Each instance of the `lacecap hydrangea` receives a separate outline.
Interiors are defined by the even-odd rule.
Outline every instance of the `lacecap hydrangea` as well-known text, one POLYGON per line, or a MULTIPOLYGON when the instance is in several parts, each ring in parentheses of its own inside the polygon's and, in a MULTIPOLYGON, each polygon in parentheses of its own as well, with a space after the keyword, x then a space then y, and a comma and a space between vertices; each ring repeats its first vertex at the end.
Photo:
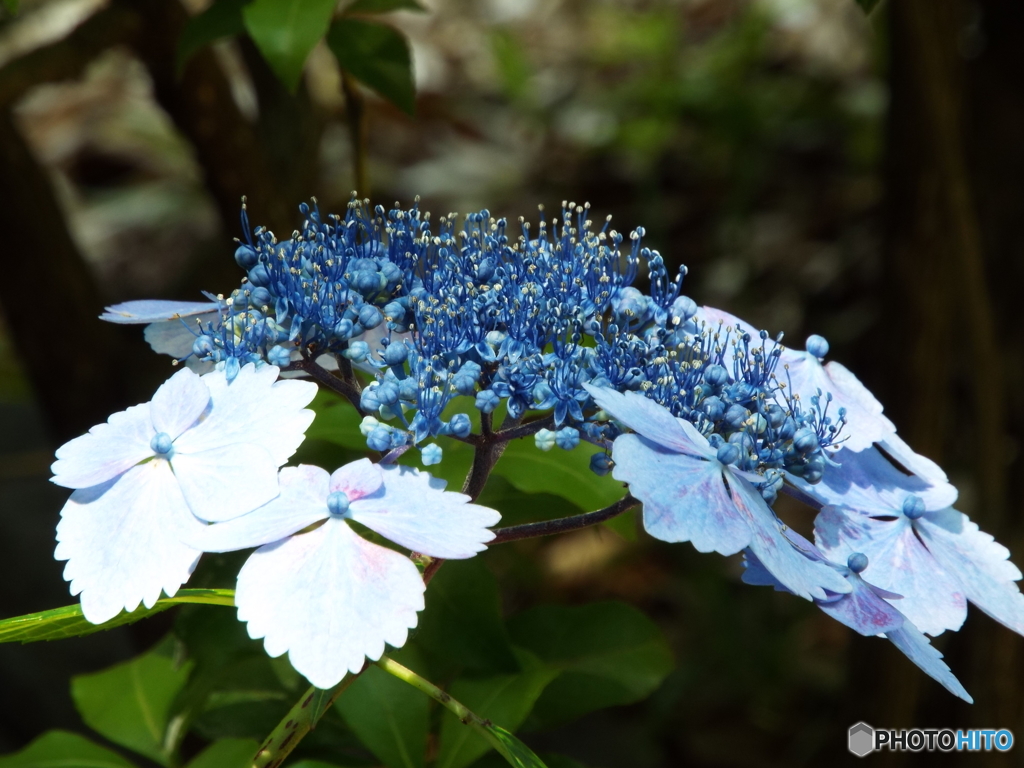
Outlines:
MULTIPOLYGON (((566 204, 553 220, 515 226, 487 212, 432 218, 416 206, 388 211, 353 198, 343 218, 302 205, 303 227, 284 240, 244 219, 235 260, 246 273, 235 292, 206 302, 130 302, 108 308, 104 320, 144 324, 151 345, 230 387, 249 370, 306 378, 346 396, 363 416, 361 433, 385 466, 413 448, 425 466, 444 461, 436 436, 447 436, 477 446, 532 434, 539 450, 596 445, 590 465, 597 474, 612 473, 643 506, 644 529, 657 538, 727 555, 744 553, 745 581, 799 594, 862 634, 884 635, 951 692, 970 700, 924 635, 960 628, 968 600, 1017 632, 1024 632, 1024 600, 1014 582, 1022 577, 1005 550, 952 507, 957 494, 939 468, 903 443, 873 395, 841 364, 827 361, 827 340, 812 335, 801 351, 721 310, 703 307, 682 293, 685 268, 672 275, 658 251, 644 247, 642 227, 626 235, 591 220, 589 206, 566 204), (771 509, 779 492, 791 493, 817 509, 814 544, 787 529, 771 509), (475 414, 489 431, 497 414, 504 413, 500 432, 472 433, 475 414), (650 287, 646 293, 633 284, 642 276, 650 287)), ((346 525, 312 549, 309 522, 354 516, 371 484, 405 520, 421 519, 424 532, 383 536, 426 555, 469 557, 488 542, 498 513, 466 503, 472 499, 436 488, 426 473, 388 471, 342 502, 324 470, 285 467, 280 474, 280 495, 227 521, 191 513, 210 524, 179 533, 185 546, 219 551, 261 545, 274 549, 273 563, 287 550, 315 560, 328 539, 352 542, 346 525), (453 555, 419 546, 425 530, 436 543, 450 536, 470 542, 453 555), (452 500, 441 502, 411 491, 414 482, 452 500)), ((307 614, 340 598, 302 579, 259 592, 244 568, 239 583, 240 617, 259 615, 259 605, 289 607, 286 630, 254 629, 275 655, 289 649, 309 678, 324 684, 403 637, 421 605, 409 586, 366 591, 372 601, 406 606, 394 625, 330 639, 307 614), (339 644, 348 663, 325 661, 339 644)), ((482 488, 466 482, 472 497, 482 488)))

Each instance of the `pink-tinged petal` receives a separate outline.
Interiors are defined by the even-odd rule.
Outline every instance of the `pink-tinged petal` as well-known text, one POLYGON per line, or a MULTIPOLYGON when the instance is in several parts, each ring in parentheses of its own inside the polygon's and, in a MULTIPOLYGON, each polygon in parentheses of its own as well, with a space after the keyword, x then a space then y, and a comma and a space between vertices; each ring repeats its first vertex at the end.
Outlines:
POLYGON ((909 622, 905 622, 902 628, 887 632, 888 639, 919 667, 949 691, 968 703, 974 703, 972 698, 942 660, 942 654, 930 644, 928 638, 909 622))
POLYGON ((939 512, 927 514, 915 522, 915 527, 931 554, 959 583, 968 600, 993 618, 1017 633, 1024 635, 1024 598, 1015 582, 1022 578, 1021 571, 1008 559, 1010 552, 982 530, 965 515, 953 509, 947 509, 939 512))
POLYGON ((787 479, 802 492, 823 505, 841 505, 871 515, 900 515, 906 497, 913 495, 921 498, 927 510, 943 509, 953 503, 958 495, 955 487, 946 482, 936 484, 923 477, 903 473, 876 448, 872 447, 858 452, 843 448, 830 458, 840 466, 827 466, 820 482, 815 484, 808 483, 797 477, 787 475, 787 479))
POLYGON ((613 444, 614 478, 629 484, 631 494, 643 504, 643 521, 645 529, 654 537, 669 542, 691 542, 698 551, 732 555, 746 547, 750 540, 751 532, 743 516, 737 508, 723 480, 723 466, 716 460, 706 460, 675 452, 639 435, 620 435, 613 444))
POLYGON ((116 480, 102 486, 76 491, 62 510, 57 532, 56 560, 68 560, 63 577, 69 581, 72 595, 81 593, 82 608, 86 619, 93 623, 102 623, 115 617, 122 610, 133 611, 142 603, 151 608, 164 592, 171 597, 188 578, 200 557, 199 551, 181 542, 181 538, 202 525, 190 513, 166 461, 155 460, 132 468, 116 480))
POLYGON ((868 564, 862 575, 872 585, 903 596, 898 605, 899 610, 922 631, 935 636, 946 630, 958 630, 966 617, 966 599, 962 586, 928 551, 915 534, 910 520, 903 516, 886 519, 878 519, 835 506, 825 506, 815 520, 815 539, 819 548, 833 561, 843 563, 852 553, 859 552, 867 556, 868 564))
MULTIPOLYGON (((906 442, 894 433, 878 443, 882 449, 903 467, 932 486, 939 487, 948 485, 948 477, 938 464, 925 456, 915 453, 906 442)), ((954 498, 943 506, 951 505, 956 500, 954 498)))
POLYGON ((316 394, 317 386, 311 382, 292 380, 277 380, 278 368, 267 365, 257 368, 252 364, 246 364, 231 383, 223 371, 215 371, 201 377, 210 390, 212 403, 207 415, 200 423, 181 436, 175 444, 176 450, 192 453, 242 443, 258 445, 269 451, 277 466, 284 464, 297 449, 314 417, 314 412, 305 408, 316 394))
POLYGON ((56 450, 57 461, 50 466, 55 476, 50 480, 55 484, 70 488, 89 488, 112 479, 154 454, 150 443, 155 434, 150 415, 150 403, 145 403, 111 415, 106 423, 95 426, 86 434, 72 440, 56 450))
POLYGON ((161 385, 150 404, 150 414, 154 428, 157 433, 166 433, 172 440, 178 437, 199 418, 210 402, 210 393, 200 376, 188 369, 182 369, 161 385))
POLYGON ((786 384, 789 397, 798 395, 805 409, 811 407, 811 399, 820 390, 822 394, 821 407, 825 406, 825 395, 830 392, 834 398, 828 405, 828 415, 837 419, 839 408, 846 408, 847 423, 841 435, 846 438, 842 445, 850 451, 860 451, 870 448, 872 444, 895 434, 895 426, 882 413, 882 406, 848 369, 832 361, 823 366, 811 353, 787 349, 782 355, 777 375, 779 381, 786 384))
POLYGON ((344 492, 351 502, 374 493, 383 485, 383 475, 381 466, 373 463, 365 458, 341 467, 330 476, 329 492, 344 492))
POLYGON ((787 537, 774 513, 756 489, 746 480, 731 473, 727 477, 734 505, 749 529, 749 548, 771 574, 791 592, 806 599, 824 600, 830 598, 827 593, 844 594, 851 591, 851 586, 839 571, 810 552, 806 553, 792 543, 787 537))
POLYGON ((378 660, 388 644, 398 648, 406 642, 408 630, 417 624, 417 612, 424 607, 424 583, 415 565, 406 557, 362 539, 341 519, 329 519, 325 524, 309 532, 260 548, 249 558, 239 574, 235 599, 240 620, 247 622, 249 635, 254 639, 265 638, 265 649, 272 658, 288 652, 291 664, 315 686, 324 690, 338 684, 346 674, 359 672, 366 658, 378 660))
POLYGON ((277 464, 266 450, 258 445, 241 444, 217 448, 193 454, 177 452, 172 456, 171 462, 182 492, 193 514, 207 522, 222 522, 250 512, 274 499, 279 493, 277 464))
POLYGON ((855 573, 848 573, 847 580, 852 588, 851 592, 834 601, 818 602, 818 607, 833 618, 864 636, 873 636, 900 629, 904 626, 905 618, 901 613, 878 595, 875 590, 855 573))
POLYGON ((461 559, 470 557, 486 548, 486 543, 494 539, 494 533, 487 528, 500 521, 500 514, 493 509, 470 503, 470 498, 464 494, 444 491, 445 482, 413 467, 394 465, 383 466, 383 491, 353 502, 350 508, 351 518, 390 540, 419 553, 449 559, 461 559))
POLYGON ((196 531, 186 539, 187 543, 207 552, 225 552, 265 545, 285 538, 327 517, 328 473, 320 467, 302 465, 282 468, 279 475, 280 495, 258 509, 231 520, 204 527, 196 531))
POLYGON ((136 300, 122 303, 106 307, 104 314, 100 315, 100 319, 117 324, 145 324, 162 321, 176 320, 218 311, 221 306, 215 302, 184 302, 164 300, 136 300))
POLYGON ((662 446, 690 456, 710 458, 716 456, 707 441, 689 422, 676 418, 669 410, 643 395, 631 392, 621 393, 609 388, 600 388, 584 383, 584 388, 588 391, 600 408, 628 427, 649 440, 662 446))

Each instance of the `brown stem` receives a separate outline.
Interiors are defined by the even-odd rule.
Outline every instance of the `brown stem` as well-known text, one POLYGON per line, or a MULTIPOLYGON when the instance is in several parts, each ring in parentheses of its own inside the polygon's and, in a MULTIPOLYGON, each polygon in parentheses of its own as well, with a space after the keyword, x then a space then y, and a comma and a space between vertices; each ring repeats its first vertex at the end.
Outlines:
POLYGON ((288 370, 300 370, 305 372, 318 384, 348 399, 360 414, 364 414, 360 405, 360 390, 353 376, 351 381, 336 375, 327 370, 312 360, 304 360, 292 364, 288 370))
POLYGON ((488 545, 502 544, 511 541, 557 534, 580 529, 604 522, 625 512, 639 504, 638 500, 627 494, 625 497, 603 509, 575 516, 496 529, 494 538, 488 545))

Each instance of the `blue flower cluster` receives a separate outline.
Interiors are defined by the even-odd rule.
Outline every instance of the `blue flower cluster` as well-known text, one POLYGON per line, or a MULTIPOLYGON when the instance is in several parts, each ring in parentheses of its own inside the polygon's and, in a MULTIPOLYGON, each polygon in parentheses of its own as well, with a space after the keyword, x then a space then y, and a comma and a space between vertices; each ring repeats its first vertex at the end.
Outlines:
MULTIPOLYGON (((607 446, 619 432, 595 406, 583 384, 639 391, 695 425, 710 440, 722 462, 765 475, 764 494, 773 499, 784 470, 815 483, 828 462, 823 450, 837 441, 845 414, 827 414, 827 403, 788 398, 776 370, 783 347, 762 332, 758 338, 706 313, 681 292, 685 268, 672 278, 659 252, 642 247, 643 227, 625 236, 605 222, 596 229, 588 205, 567 204, 549 226, 542 216, 535 232, 521 219, 519 236, 510 235, 508 222, 483 211, 459 219, 455 214, 440 218, 436 227, 420 208, 386 210, 353 199, 343 219, 302 204, 303 227, 284 242, 262 227, 249 232, 234 257, 247 274, 222 323, 208 324, 192 346, 198 359, 225 363, 229 377, 240 364, 262 359, 283 367, 296 352, 306 359, 338 354, 375 372, 375 381, 363 391, 364 432, 372 449, 387 450, 441 435, 467 436, 472 422, 465 411, 443 420, 442 414, 455 397, 488 414, 504 403, 511 418, 529 411, 551 411, 555 428, 537 435, 538 446, 571 449, 582 439, 607 446), (632 284, 643 274, 651 287, 646 294, 632 284)), ((594 471, 607 471, 607 456, 595 457, 594 471)))

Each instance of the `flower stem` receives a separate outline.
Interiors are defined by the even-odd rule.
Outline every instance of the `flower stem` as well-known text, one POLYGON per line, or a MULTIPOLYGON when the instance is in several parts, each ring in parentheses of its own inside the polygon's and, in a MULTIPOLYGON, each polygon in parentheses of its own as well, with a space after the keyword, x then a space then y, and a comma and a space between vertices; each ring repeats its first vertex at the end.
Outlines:
POLYGON ((321 717, 356 678, 359 674, 348 674, 339 684, 327 691, 311 687, 290 710, 263 742, 252 761, 252 768, 278 768, 306 735, 314 728, 321 717))
POLYGON ((358 413, 363 414, 360 404, 360 390, 354 376, 349 380, 335 375, 312 360, 307 359, 292 364, 287 370, 299 370, 305 372, 318 384, 346 398, 356 409, 358 413))
MULTIPOLYGON (((478 726, 490 726, 491 722, 477 715, 437 686, 385 655, 376 663, 378 667, 421 691, 448 709, 460 719, 464 724, 478 726)), ((486 731, 481 730, 482 734, 486 736, 486 731)))
POLYGON ((496 536, 488 545, 498 544, 523 539, 551 535, 580 529, 606 521, 638 505, 638 500, 628 494, 625 497, 603 509, 575 516, 496 529, 496 536))

